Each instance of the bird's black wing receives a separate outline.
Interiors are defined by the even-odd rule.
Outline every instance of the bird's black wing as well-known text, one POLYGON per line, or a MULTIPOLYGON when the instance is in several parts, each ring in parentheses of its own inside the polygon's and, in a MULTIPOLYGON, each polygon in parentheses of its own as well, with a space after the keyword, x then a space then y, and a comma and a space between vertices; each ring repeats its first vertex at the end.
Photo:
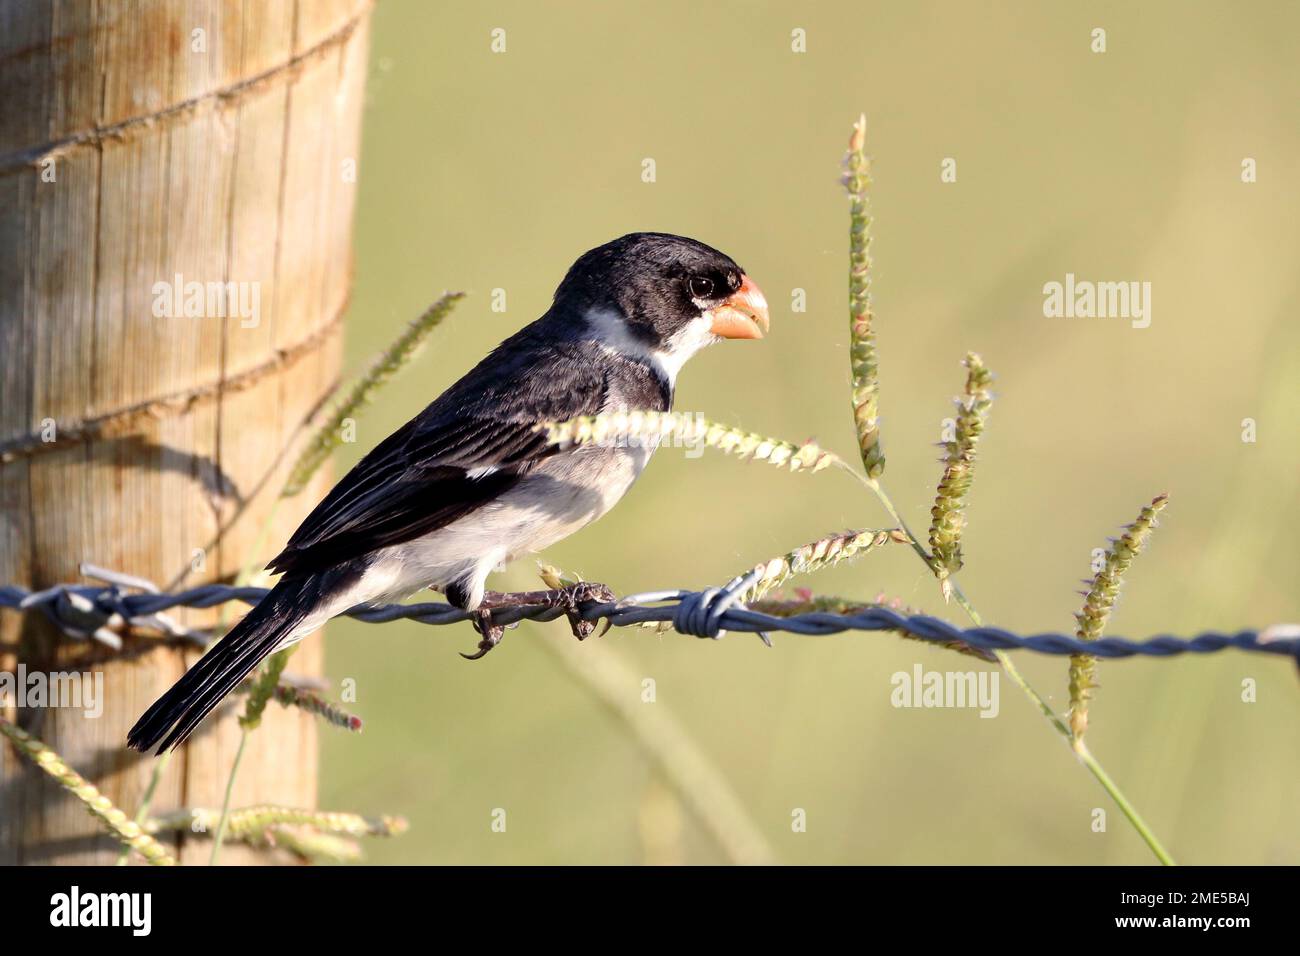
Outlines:
POLYGON ((381 548, 418 538, 469 514, 500 495, 557 450, 535 426, 541 422, 598 413, 606 397, 606 379, 601 363, 583 349, 531 344, 526 340, 506 343, 416 417, 365 456, 312 511, 268 568, 280 572, 316 571, 381 548))

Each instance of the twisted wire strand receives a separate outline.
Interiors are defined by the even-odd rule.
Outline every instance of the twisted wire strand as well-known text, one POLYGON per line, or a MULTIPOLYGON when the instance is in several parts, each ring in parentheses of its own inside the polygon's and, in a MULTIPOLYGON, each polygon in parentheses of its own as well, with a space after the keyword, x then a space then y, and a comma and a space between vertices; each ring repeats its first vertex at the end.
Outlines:
MULTIPOLYGON (((1231 648, 1251 652, 1293 656, 1300 665, 1300 625, 1280 624, 1263 630, 1207 631, 1188 638, 1162 633, 1141 641, 1115 636, 1085 642, 1067 634, 1051 632, 1021 635, 993 626, 962 628, 926 614, 908 614, 876 605, 849 613, 811 612, 782 617, 751 609, 737 601, 761 572, 734 577, 726 586, 699 591, 663 590, 630 595, 614 602, 588 602, 580 605, 580 616, 587 621, 605 620, 615 627, 668 622, 681 634, 716 639, 724 632, 757 633, 766 643, 771 632, 783 632, 806 636, 826 636, 851 631, 899 631, 936 643, 959 641, 981 650, 1024 650, 1062 656, 1085 653, 1101 658, 1154 657, 1212 653, 1231 648)), ((209 608, 232 600, 254 605, 268 593, 266 588, 208 584, 173 593, 162 593, 149 581, 85 564, 82 573, 100 584, 63 584, 35 592, 13 585, 0 587, 0 606, 22 611, 41 610, 71 638, 96 639, 120 649, 121 637, 114 629, 129 625, 155 629, 171 636, 207 643, 207 632, 186 629, 163 613, 176 607, 209 608)), ((470 614, 440 601, 413 604, 357 605, 344 615, 368 623, 384 623, 402 619, 429 625, 444 625, 469 620, 470 614)), ((509 626, 524 620, 551 621, 565 613, 556 605, 523 605, 495 609, 494 622, 509 626)))

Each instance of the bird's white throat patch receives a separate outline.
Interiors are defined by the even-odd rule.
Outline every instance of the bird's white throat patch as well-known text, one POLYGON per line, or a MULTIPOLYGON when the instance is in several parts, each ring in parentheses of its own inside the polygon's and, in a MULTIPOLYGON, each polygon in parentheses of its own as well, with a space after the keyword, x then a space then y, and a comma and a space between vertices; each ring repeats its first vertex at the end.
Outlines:
POLYGON ((701 316, 686 324, 658 348, 651 347, 634 336, 628 328, 625 319, 614 310, 596 308, 587 311, 585 318, 594 334, 595 341, 606 349, 621 356, 647 362, 665 376, 670 386, 675 385, 676 376, 684 364, 701 349, 718 341, 718 337, 710 332, 711 320, 706 316, 701 316))

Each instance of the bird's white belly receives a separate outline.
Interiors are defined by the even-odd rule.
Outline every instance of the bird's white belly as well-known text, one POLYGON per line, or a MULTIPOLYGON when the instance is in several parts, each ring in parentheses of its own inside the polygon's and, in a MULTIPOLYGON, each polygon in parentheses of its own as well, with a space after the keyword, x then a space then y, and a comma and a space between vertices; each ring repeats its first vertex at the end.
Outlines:
POLYGON ((497 499, 427 536, 379 550, 353 592, 339 602, 346 607, 362 601, 381 601, 404 597, 426 587, 440 587, 470 577, 472 604, 479 602, 487 575, 518 555, 545 549, 602 516, 622 497, 644 468, 654 448, 646 447, 608 447, 592 445, 573 449, 550 458, 497 499))

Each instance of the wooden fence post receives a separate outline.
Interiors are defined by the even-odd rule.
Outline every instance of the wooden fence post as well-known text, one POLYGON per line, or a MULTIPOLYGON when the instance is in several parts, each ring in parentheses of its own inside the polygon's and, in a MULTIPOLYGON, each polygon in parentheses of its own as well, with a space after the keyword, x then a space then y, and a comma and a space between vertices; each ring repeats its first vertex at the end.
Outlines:
MULTIPOLYGON (((251 554, 309 417, 340 373, 342 325, 351 276, 350 243, 371 0, 265 3, 100 0, 96 4, 13 0, 0 5, 0 582, 37 588, 76 579, 83 560, 151 579, 166 588, 232 578, 251 554)), ((149 638, 130 637, 123 653, 58 635, 35 615, 0 614, 0 670, 102 672, 102 715, 71 707, 6 707, 5 713, 58 751, 128 814, 139 806, 155 760, 124 750, 125 732, 197 655, 149 638)), ((0 863, 112 863, 119 851, 84 810, 0 739, 0 863)), ((272 703, 243 760, 233 802, 315 807, 317 760, 314 718, 272 703)), ((237 707, 227 706, 172 758, 153 808, 218 807, 238 739, 237 707)), ((320 473, 312 487, 280 507, 269 544, 280 543, 322 493, 320 473)), ((292 671, 320 673, 322 641, 311 641, 293 658, 292 671)), ((180 862, 206 862, 209 840, 178 840, 180 862)), ((224 862, 266 861, 267 855, 230 845, 224 862)), ((186 624, 211 623, 216 612, 183 612, 186 624)))

